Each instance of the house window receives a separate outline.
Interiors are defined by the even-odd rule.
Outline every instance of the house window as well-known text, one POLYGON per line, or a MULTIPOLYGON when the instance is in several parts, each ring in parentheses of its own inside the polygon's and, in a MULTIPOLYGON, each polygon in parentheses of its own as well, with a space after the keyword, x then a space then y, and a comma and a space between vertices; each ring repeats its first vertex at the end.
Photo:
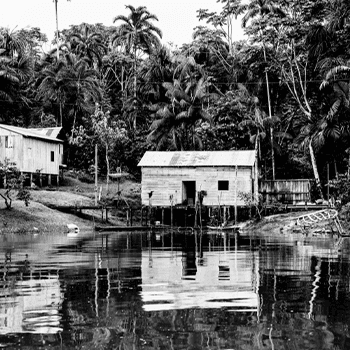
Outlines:
POLYGON ((54 151, 51 151, 51 162, 54 162, 54 151))
POLYGON ((221 191, 228 191, 229 189, 229 181, 218 181, 218 190, 221 191))
POLYGON ((5 148, 13 148, 13 141, 11 136, 5 136, 5 148))

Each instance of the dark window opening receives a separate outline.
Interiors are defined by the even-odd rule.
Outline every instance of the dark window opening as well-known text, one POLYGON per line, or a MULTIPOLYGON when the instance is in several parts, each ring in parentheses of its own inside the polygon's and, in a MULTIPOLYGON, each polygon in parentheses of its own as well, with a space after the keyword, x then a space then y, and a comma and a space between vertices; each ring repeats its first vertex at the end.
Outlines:
POLYGON ((51 151, 51 162, 54 162, 54 151, 51 151))
POLYGON ((218 190, 221 191, 228 191, 229 189, 229 181, 218 181, 218 190))
POLYGON ((9 148, 9 137, 7 136, 5 136, 5 148, 9 148))

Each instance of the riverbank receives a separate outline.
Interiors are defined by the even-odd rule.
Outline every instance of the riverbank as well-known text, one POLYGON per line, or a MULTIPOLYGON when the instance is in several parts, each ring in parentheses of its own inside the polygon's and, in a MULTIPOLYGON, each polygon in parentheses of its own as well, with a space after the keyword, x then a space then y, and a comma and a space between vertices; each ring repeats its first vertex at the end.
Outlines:
MULTIPOLYGON (((93 206, 95 202, 95 187, 93 183, 84 183, 75 178, 67 177, 63 186, 56 188, 38 189, 31 191, 32 199, 28 207, 23 202, 16 200, 13 201, 13 210, 7 210, 3 201, 0 200, 0 234, 13 233, 21 234, 35 232, 68 232, 67 224, 74 224, 84 230, 93 229, 95 224, 101 225, 101 210, 84 210, 85 217, 81 217, 49 208, 53 205, 60 206, 93 206)), ((239 224, 243 230, 279 234, 293 233, 296 228, 295 226, 296 218, 305 212, 291 212, 265 217, 259 221, 251 221, 239 224)), ((118 184, 117 182, 110 182, 108 194, 104 183, 99 183, 99 188, 105 203, 111 203, 119 199, 123 203, 127 202, 129 206, 136 208, 140 208, 140 195, 141 187, 139 183, 131 179, 125 179, 118 184)), ((121 211, 113 215, 109 216, 110 224, 122 226, 126 226, 126 215, 125 211, 121 211)), ((134 225, 138 224, 137 218, 135 218, 134 225)), ((321 228, 326 225, 322 222, 320 225, 321 228)))
MULTIPOLYGON (((36 232, 67 232, 67 224, 72 223, 83 229, 93 229, 95 220, 98 221, 101 215, 100 211, 92 210, 85 212, 87 218, 82 217, 52 209, 48 206, 53 205, 59 206, 94 205, 95 201, 95 187, 94 183, 86 183, 72 177, 66 177, 64 183, 61 187, 55 188, 36 189, 31 191, 31 200, 29 206, 25 206, 24 202, 15 199, 15 194, 11 197, 14 198, 11 210, 7 210, 4 202, 0 197, 0 234, 13 233, 22 234, 36 232)), ((101 191, 101 198, 107 203, 120 199, 127 202, 130 207, 138 207, 140 204, 140 184, 130 179, 122 180, 119 184, 116 181, 109 184, 108 193, 104 182, 99 182, 99 194, 101 191)), ((112 217, 113 224, 118 225, 125 225, 125 219, 122 215, 112 217)))

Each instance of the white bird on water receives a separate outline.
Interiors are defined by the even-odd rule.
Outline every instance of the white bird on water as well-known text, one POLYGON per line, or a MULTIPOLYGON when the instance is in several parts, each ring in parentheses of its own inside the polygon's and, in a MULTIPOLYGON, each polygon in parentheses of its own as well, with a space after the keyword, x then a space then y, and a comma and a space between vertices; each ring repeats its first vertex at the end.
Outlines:
POLYGON ((67 227, 69 231, 70 232, 79 233, 80 230, 78 226, 74 224, 70 223, 66 225, 68 226, 67 227))

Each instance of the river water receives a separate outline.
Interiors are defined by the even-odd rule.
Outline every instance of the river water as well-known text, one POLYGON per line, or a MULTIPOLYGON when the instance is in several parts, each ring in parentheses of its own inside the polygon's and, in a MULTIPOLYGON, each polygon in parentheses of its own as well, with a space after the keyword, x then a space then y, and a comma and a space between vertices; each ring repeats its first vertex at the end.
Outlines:
POLYGON ((215 232, 198 234, 191 231, 173 231, 160 232, 111 232, 107 234, 84 232, 77 234, 56 233, 40 235, 4 235, 0 237, 0 348, 13 349, 178 349, 236 349, 274 349, 298 350, 307 349, 350 349, 350 271, 349 267, 350 239, 327 235, 309 236, 297 234, 271 236, 252 232, 215 232))

